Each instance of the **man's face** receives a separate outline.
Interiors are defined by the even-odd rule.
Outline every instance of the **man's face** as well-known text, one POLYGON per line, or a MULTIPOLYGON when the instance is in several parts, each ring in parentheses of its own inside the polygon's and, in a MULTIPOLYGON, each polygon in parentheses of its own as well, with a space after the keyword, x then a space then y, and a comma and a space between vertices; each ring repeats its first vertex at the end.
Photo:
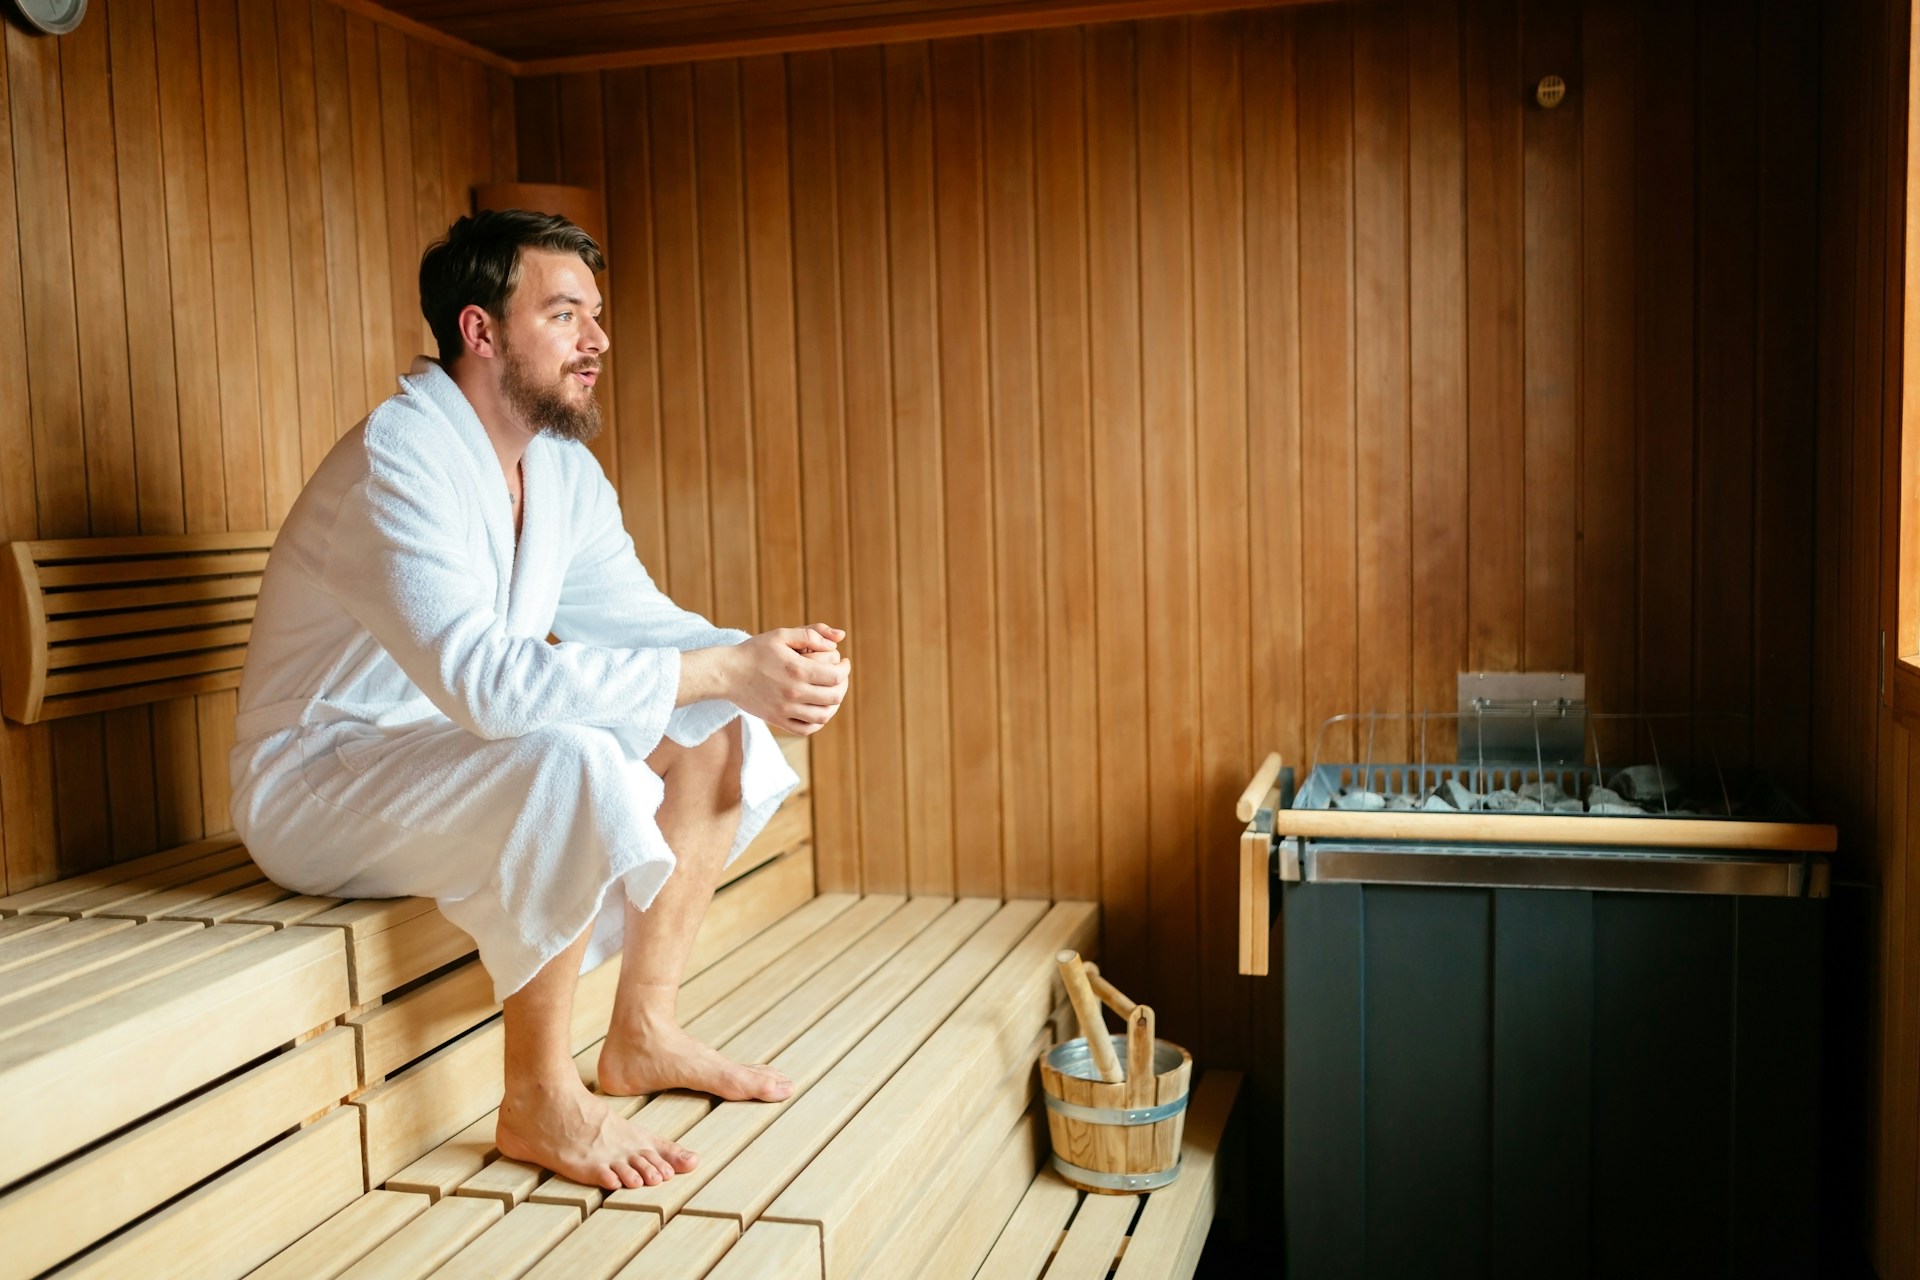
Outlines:
POLYGON ((522 253, 519 280, 501 327, 501 392, 509 407, 529 429, 584 443, 598 434, 602 423, 593 389, 609 339, 597 319, 603 303, 590 271, 577 255, 529 248, 522 253))

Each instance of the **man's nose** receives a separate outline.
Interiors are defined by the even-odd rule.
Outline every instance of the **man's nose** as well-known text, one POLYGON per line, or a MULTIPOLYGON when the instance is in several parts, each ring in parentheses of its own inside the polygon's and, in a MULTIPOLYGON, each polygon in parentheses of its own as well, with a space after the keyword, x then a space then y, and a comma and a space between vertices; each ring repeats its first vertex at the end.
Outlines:
POLYGON ((610 346, 610 338, 597 318, 588 316, 587 325, 582 334, 582 347, 595 354, 604 353, 610 346))

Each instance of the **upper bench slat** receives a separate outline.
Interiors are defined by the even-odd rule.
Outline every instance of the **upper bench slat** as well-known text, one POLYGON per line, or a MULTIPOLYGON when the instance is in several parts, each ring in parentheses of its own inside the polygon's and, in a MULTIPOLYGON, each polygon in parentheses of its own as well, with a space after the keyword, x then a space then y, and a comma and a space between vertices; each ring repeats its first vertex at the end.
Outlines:
POLYGON ((259 532, 28 541, 11 543, 3 560, 4 649, 0 651, 0 704, 9 718, 25 723, 237 687, 254 606, 274 533, 259 532))

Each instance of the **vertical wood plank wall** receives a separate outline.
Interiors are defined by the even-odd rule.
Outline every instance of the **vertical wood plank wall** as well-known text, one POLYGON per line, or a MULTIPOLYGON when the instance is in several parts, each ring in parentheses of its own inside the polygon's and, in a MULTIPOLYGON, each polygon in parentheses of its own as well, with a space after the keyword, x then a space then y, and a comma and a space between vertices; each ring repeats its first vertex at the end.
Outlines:
MULTIPOLYGON (((0 58, 0 515, 5 539, 255 529, 277 525, 332 441, 393 389, 393 379, 429 341, 418 311, 415 269, 423 245, 467 207, 472 184, 514 178, 512 80, 503 73, 317 0, 96 0, 79 29, 60 39, 28 37, 9 19, 0 58)), ((0 893, 228 828, 226 759, 235 695, 227 693, 26 727, 0 726, 0 893)))
MULTIPOLYGON (((1899 509, 1907 188, 1910 33, 1910 0, 1876 0, 1857 6, 1828 6, 1823 44, 1818 289, 1812 300, 1821 330, 1813 468, 1817 478, 1813 559, 1817 629, 1812 685, 1814 799, 1841 825, 1852 884, 1835 894, 1827 1111, 1844 1144, 1864 1143, 1864 1171, 1842 1166, 1834 1216, 1841 1235, 1862 1238, 1876 1274, 1891 1278, 1920 1274, 1920 891, 1920 828, 1912 798, 1920 784, 1920 753, 1879 694, 1882 655, 1892 662, 1900 627, 1897 581, 1901 524, 1917 517, 1899 509)), ((1784 248, 1784 227, 1765 235, 1761 247, 1784 248)))
MULTIPOLYGON (((1821 13, 1814 3, 1763 7, 1749 0, 1440 0, 1319 6, 522 80, 517 93, 522 179, 603 184, 608 194, 617 429, 608 448, 640 553, 677 598, 748 630, 821 619, 849 627, 858 693, 815 748, 820 869, 826 888, 1099 898, 1113 976, 1154 1000, 1172 1037, 1231 1061, 1249 1052, 1252 986, 1233 977, 1232 799, 1266 748, 1303 761, 1325 717, 1353 710, 1451 709, 1456 672, 1470 667, 1583 669, 1602 707, 1754 712, 1758 726, 1731 746, 1801 786, 1809 769, 1814 617, 1815 226, 1821 13), (1532 105, 1532 85, 1551 71, 1572 87, 1555 112, 1532 105)), ((1376 759, 1413 752, 1406 734, 1381 734, 1376 759)))

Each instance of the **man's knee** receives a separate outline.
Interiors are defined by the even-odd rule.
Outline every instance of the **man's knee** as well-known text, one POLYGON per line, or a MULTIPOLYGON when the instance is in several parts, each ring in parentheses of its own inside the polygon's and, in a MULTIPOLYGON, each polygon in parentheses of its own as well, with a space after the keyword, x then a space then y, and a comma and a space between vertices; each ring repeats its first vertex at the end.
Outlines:
POLYGON ((740 766, 743 752, 740 723, 737 719, 695 745, 687 747, 665 738, 647 761, 670 785, 688 785, 700 782, 717 783, 723 791, 730 790, 737 795, 740 766))

